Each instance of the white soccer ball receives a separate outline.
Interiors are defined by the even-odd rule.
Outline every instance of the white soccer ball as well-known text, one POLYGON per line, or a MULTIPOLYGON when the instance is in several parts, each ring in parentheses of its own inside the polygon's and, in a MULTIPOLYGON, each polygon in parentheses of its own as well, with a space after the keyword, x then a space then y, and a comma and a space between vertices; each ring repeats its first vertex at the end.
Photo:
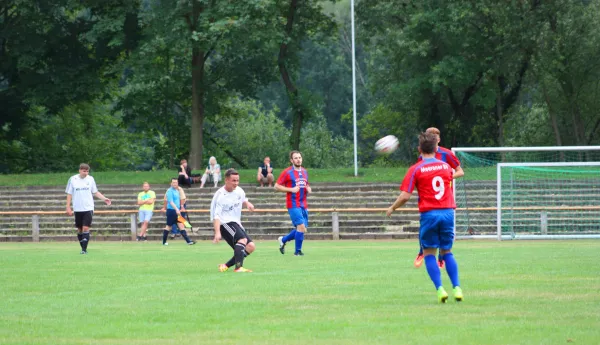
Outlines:
POLYGON ((375 149, 378 153, 385 154, 389 154, 396 150, 399 146, 399 142, 397 138, 396 137, 392 135, 388 135, 378 140, 375 145, 375 149))

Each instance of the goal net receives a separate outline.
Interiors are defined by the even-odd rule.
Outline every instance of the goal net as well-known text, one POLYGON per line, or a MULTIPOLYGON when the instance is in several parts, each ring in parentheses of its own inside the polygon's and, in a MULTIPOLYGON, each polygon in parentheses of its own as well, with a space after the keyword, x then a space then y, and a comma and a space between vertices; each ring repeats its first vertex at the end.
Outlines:
POLYGON ((502 239, 521 238, 574 238, 596 236, 600 239, 600 221, 599 217, 600 193, 600 146, 587 146, 583 147, 521 147, 489 148, 453 148, 465 172, 465 177, 455 180, 455 194, 457 206, 456 219, 456 228, 457 238, 486 237, 502 239))

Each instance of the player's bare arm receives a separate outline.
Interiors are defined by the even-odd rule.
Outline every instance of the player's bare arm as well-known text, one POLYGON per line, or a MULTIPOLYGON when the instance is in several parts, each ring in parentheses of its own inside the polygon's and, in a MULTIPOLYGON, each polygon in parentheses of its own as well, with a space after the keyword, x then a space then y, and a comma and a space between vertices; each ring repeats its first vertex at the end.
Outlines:
POLYGON ((71 194, 67 194, 66 203, 66 212, 68 216, 72 216, 73 214, 73 212, 71 208, 72 195, 71 194))
POLYGON ((393 211, 402 206, 410 199, 411 195, 411 194, 404 191, 403 190, 396 200, 388 209, 386 213, 386 214, 389 218, 393 212, 393 211))
POLYGON ((464 176, 464 171, 461 166, 457 166, 453 175, 453 179, 456 179, 464 176))
POLYGON ((276 183, 275 185, 275 189, 280 192, 287 192, 296 193, 300 190, 300 186, 296 186, 292 188, 283 186, 276 183))
POLYGON ((111 204, 111 200, 103 195, 103 194, 99 192, 95 192, 97 193, 94 193, 94 196, 104 201, 106 205, 110 206, 111 204))
POLYGON ((220 219, 216 218, 213 221, 214 232, 215 232, 214 236, 213 243, 218 243, 221 239, 220 226, 221 224, 220 219))
POLYGON ((306 188, 307 193, 310 193, 308 194, 312 193, 312 187, 311 189, 310 185, 307 184, 305 190, 306 188))
POLYGON ((164 202, 163 206, 160 211, 162 212, 166 212, 167 204, 167 199, 166 194, 163 199, 163 204, 164 202))
POLYGON ((180 215, 180 211, 178 206, 172 201, 171 200, 170 204, 175 210, 178 215, 180 215))
POLYGON ((247 200, 245 200, 243 204, 251 211, 254 211, 255 208, 254 205, 247 200))

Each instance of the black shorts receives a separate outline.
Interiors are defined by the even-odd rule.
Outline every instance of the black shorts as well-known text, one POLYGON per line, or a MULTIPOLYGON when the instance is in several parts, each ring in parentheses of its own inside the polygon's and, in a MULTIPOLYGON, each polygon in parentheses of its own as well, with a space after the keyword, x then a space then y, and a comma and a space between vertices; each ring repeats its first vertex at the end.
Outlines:
POLYGON ((167 209, 166 212, 166 224, 167 226, 171 226, 177 224, 177 220, 178 216, 176 211, 173 209, 167 209))
POLYGON ((245 230, 242 226, 235 222, 232 222, 221 224, 220 231, 223 239, 229 244, 232 249, 235 245, 240 239, 246 238, 248 243, 252 242, 252 239, 248 235, 245 230))
POLYGON ((92 221, 93 211, 85 211, 83 212, 74 212, 75 218, 75 224, 76 228, 89 227, 92 225, 92 221))

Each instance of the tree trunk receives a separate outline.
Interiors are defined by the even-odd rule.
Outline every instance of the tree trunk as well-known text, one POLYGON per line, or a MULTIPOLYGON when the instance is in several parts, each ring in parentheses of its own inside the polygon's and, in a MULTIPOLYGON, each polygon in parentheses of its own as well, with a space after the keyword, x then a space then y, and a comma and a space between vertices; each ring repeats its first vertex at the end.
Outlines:
MULTIPOLYGON (((204 67, 206 59, 203 51, 196 47, 192 47, 192 109, 189 165, 192 170, 201 170, 202 166, 203 142, 204 103, 204 67)), ((192 12, 183 16, 191 33, 195 32, 197 28, 197 24, 199 16, 204 9, 200 1, 194 0, 192 4, 192 12)))
POLYGON ((502 94, 503 90, 502 85, 499 78, 497 78, 497 82, 498 86, 496 101, 496 108, 495 110, 498 123, 498 138, 497 136, 499 146, 504 146, 504 134, 503 103, 503 99, 502 94))
MULTIPOLYGON (((555 113, 551 104, 550 98, 547 92, 547 90, 543 82, 542 85, 542 90, 544 97, 545 101, 547 105, 550 118, 553 131, 554 132, 555 142, 557 146, 562 146, 562 142, 560 132, 558 125, 558 122, 557 117, 555 113)), ((565 158, 563 157, 561 156, 561 158, 565 158)), ((562 150, 561 153, 562 155, 562 150)))
MULTIPOLYGON (((300 138, 301 130, 304 118, 304 112, 298 96, 298 91, 292 81, 285 63, 287 58, 288 46, 285 41, 280 44, 280 49, 278 59, 278 65, 281 76, 287 91, 288 98, 292 107, 293 113, 291 141, 292 148, 295 150, 299 150, 300 146, 300 138)), ((293 30, 293 24, 294 18, 298 5, 298 0, 290 0, 290 4, 285 29, 285 34, 286 38, 290 37, 293 30)))
POLYGON ((189 164, 192 170, 201 170, 202 166, 203 136, 204 108, 204 92, 203 88, 204 66, 203 52, 194 47, 192 55, 192 107, 191 130, 190 155, 189 160, 189 164))

